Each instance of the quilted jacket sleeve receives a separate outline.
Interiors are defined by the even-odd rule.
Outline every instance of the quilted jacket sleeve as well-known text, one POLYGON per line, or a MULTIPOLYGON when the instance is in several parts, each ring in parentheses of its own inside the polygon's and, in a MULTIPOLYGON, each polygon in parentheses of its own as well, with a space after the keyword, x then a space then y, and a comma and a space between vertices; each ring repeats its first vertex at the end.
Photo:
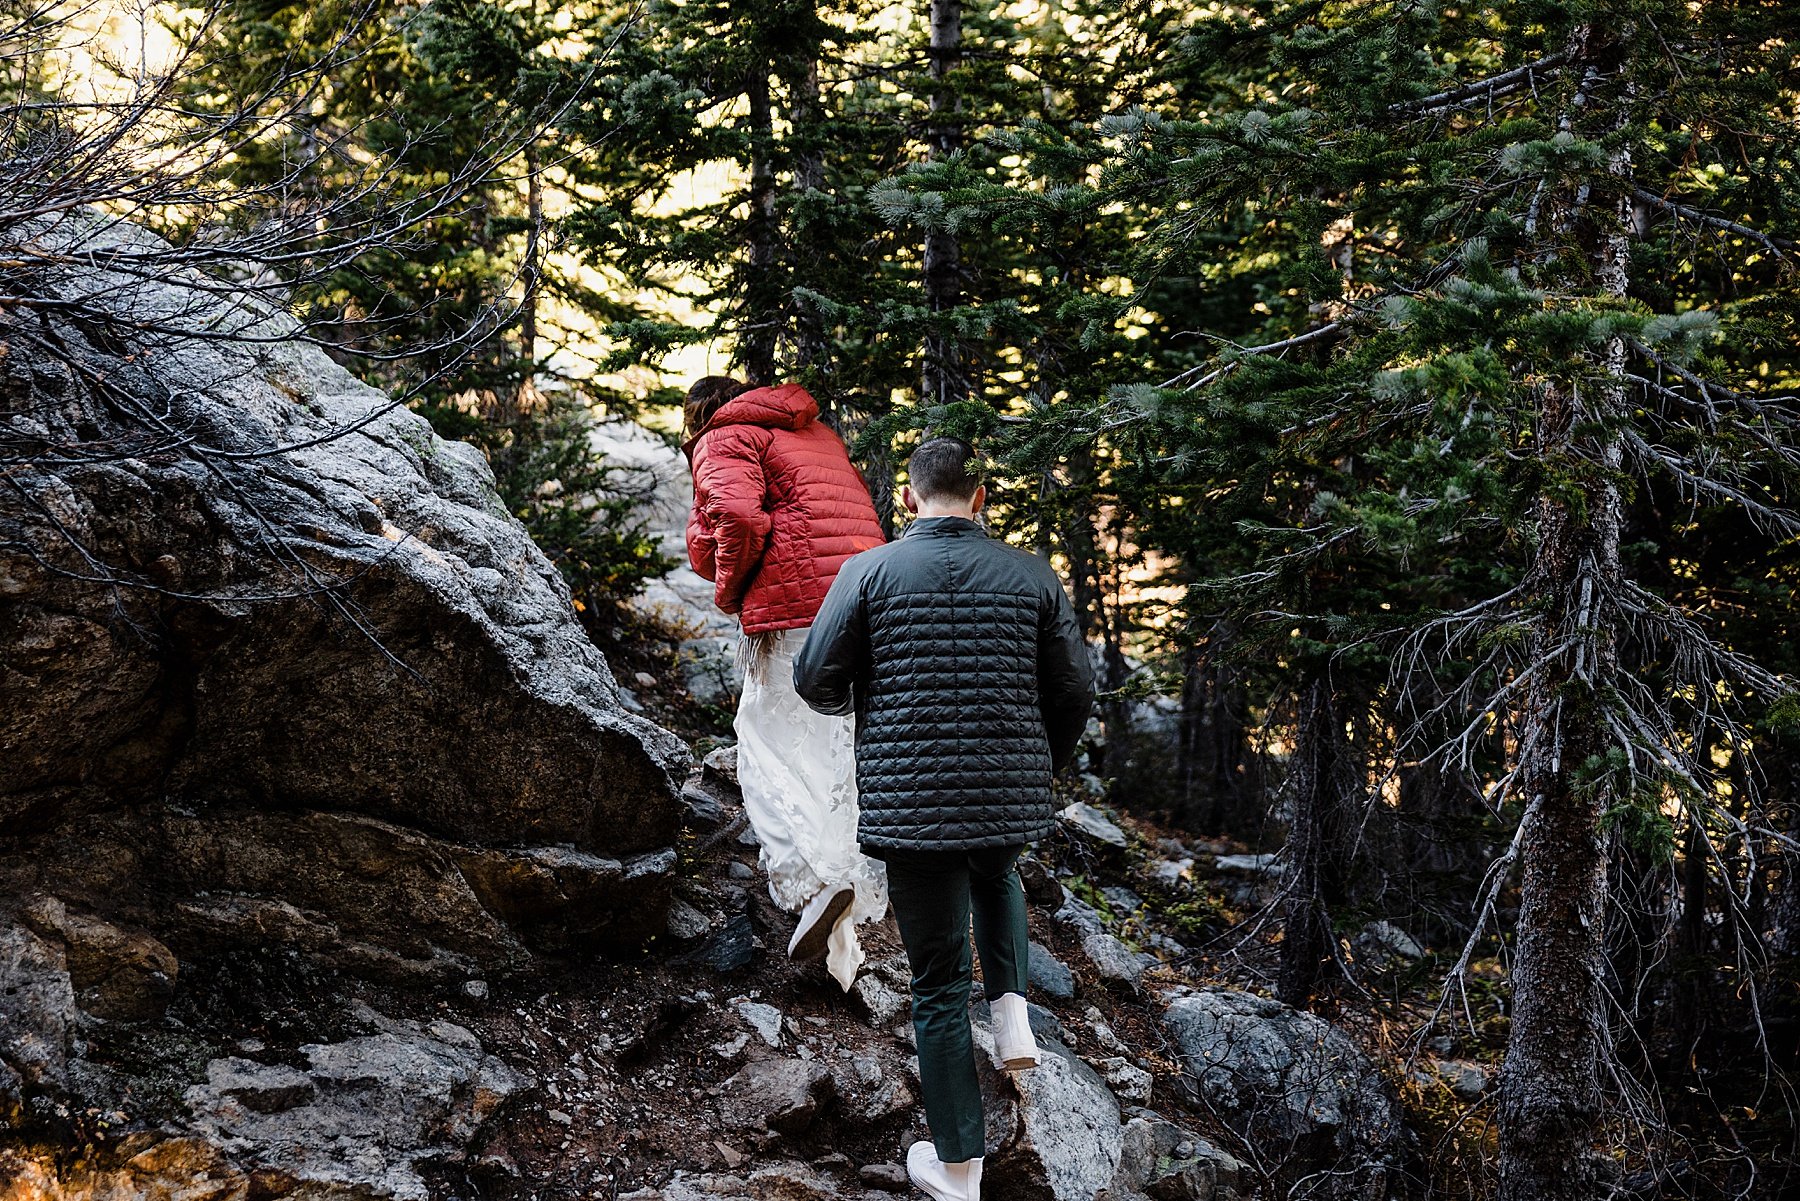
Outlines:
POLYGON ((866 678, 870 652, 867 610, 862 583, 864 573, 854 558, 837 575, 794 663, 794 686, 799 696, 818 712, 839 717, 855 711, 857 688, 866 678))
POLYGON ((753 427, 727 426, 708 435, 695 454, 695 507, 689 525, 689 556, 697 573, 715 582, 715 604, 728 615, 741 611, 744 598, 766 552, 772 522, 764 506, 766 482, 758 434, 765 442, 768 434, 753 427))
POLYGON ((1060 772, 1073 759, 1094 699, 1092 666, 1079 621, 1060 581, 1052 577, 1044 597, 1039 629, 1038 672, 1040 705, 1055 771, 1060 772))

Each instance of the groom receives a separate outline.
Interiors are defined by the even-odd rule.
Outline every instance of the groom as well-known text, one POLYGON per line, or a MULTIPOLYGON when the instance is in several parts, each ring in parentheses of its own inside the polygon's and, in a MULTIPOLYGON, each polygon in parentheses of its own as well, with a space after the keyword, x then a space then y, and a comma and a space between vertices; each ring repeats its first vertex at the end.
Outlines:
POLYGON ((971 979, 971 916, 1000 1059, 1009 1071, 1036 1066, 1037 1050, 1026 1015, 1027 920, 1015 863, 1025 844, 1046 835, 1052 824, 1051 776, 1072 758, 1093 700, 1091 669, 1078 620, 1058 577, 1046 561, 989 536, 975 519, 987 499, 973 450, 965 441, 941 437, 924 442, 910 459, 901 501, 916 517, 899 540, 849 559, 832 585, 793 670, 796 690, 816 711, 840 715, 855 712, 861 849, 886 862, 891 899, 912 969, 913 1013, 925 1109, 933 1140, 910 1148, 907 1167, 914 1183, 937 1201, 978 1199, 985 1135, 968 1014, 971 979))

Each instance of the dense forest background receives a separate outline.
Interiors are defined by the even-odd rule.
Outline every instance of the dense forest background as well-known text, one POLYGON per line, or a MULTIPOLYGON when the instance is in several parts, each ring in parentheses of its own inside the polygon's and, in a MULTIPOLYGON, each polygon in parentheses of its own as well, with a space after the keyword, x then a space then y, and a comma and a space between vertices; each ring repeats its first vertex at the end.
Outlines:
POLYGON ((148 23, 173 70, 99 100, 79 83, 108 45, 80 9, 6 2, 10 114, 1 223, 16 231, 46 211, 96 205, 156 228, 194 265, 280 299, 345 363, 488 453, 505 497, 568 578, 595 640, 615 647, 645 636, 619 603, 665 566, 591 434, 600 420, 639 417, 666 431, 686 375, 704 366, 808 385, 888 510, 896 467, 926 429, 973 436, 993 462, 993 527, 1063 570, 1103 667, 1102 717, 1085 765, 1116 807, 1279 853, 1284 888, 1274 911, 1195 913, 1214 953, 1259 964, 1269 990, 1292 1005, 1376 1015, 1396 1048, 1451 1027, 1501 1061, 1498 1103, 1425 1117, 1427 1177, 1448 1196, 1767 1195, 1793 1184, 1800 971, 1800 701, 1795 691, 1800 456, 1800 48, 1780 0, 1186 4, 1155 0, 883 3, 275 0, 156 7, 148 23), (1385 921, 1431 949, 1402 968, 1365 966, 1356 934, 1385 921))

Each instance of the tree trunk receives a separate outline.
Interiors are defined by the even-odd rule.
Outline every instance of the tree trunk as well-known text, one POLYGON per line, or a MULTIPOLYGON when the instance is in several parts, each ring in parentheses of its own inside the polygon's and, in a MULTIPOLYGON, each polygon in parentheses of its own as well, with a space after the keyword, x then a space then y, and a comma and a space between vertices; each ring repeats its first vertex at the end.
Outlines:
POLYGON ((777 220, 773 155, 775 150, 769 73, 765 64, 759 63, 752 69, 746 88, 751 163, 747 221, 748 266, 738 352, 746 379, 754 385, 769 385, 775 381, 775 352, 780 326, 779 232, 777 220))
POLYGON ((1343 819, 1355 781, 1345 737, 1345 717, 1328 674, 1320 671, 1304 687, 1299 699, 1294 750, 1286 789, 1291 807, 1285 855, 1283 925, 1277 992, 1278 1000, 1297 1007, 1307 1006, 1323 981, 1337 973, 1334 935, 1330 913, 1342 890, 1342 846, 1347 824, 1343 819))
POLYGON ((1180 791, 1180 823, 1190 832, 1208 837, 1244 833, 1249 785, 1248 705, 1237 671, 1222 661, 1221 642, 1230 638, 1230 631, 1222 625, 1209 633, 1206 645, 1191 646, 1185 653, 1176 765, 1180 791))
MULTIPOLYGON (((820 128, 825 117, 820 95, 818 47, 812 45, 803 63, 797 63, 786 81, 789 94, 792 152, 792 190, 802 195, 824 192, 827 181, 820 128)), ((825 331, 819 313, 799 306, 794 315, 794 353, 792 367, 822 373, 829 367, 825 331)), ((796 276, 804 284, 817 257, 810 251, 816 240, 806 226, 797 223, 790 229, 790 240, 798 254, 796 276)), ((819 387, 814 389, 827 425, 841 433, 840 416, 830 389, 819 387)))
MULTIPOLYGON (((1581 388, 1566 379, 1542 382, 1536 424, 1539 458, 1569 484, 1541 490, 1537 503, 1537 548, 1527 581, 1530 607, 1539 614, 1530 646, 1537 672, 1527 692, 1521 725, 1517 788, 1527 805, 1521 834, 1522 874, 1516 953, 1511 976, 1513 1011, 1500 1094, 1500 1201, 1587 1201, 1602 1194, 1610 1164, 1595 1148, 1601 1133, 1600 1071, 1606 1026, 1603 991, 1609 850, 1602 818, 1621 796, 1607 711, 1618 680, 1617 614, 1610 606, 1622 575, 1620 548, 1623 509, 1619 483, 1622 451, 1614 416, 1626 398, 1622 383, 1581 388)), ((1610 154, 1608 183, 1614 203, 1602 229, 1584 230, 1592 221, 1575 200, 1565 225, 1588 235, 1601 288, 1612 297, 1625 295, 1630 263, 1630 150, 1623 142, 1610 154)), ((1614 337, 1601 350, 1605 372, 1615 381, 1623 373, 1625 346, 1614 337)), ((1582 85, 1584 91, 1597 79, 1618 78, 1590 68, 1582 85)), ((1578 48, 1599 34, 1577 33, 1578 48)), ((1623 100, 1613 129, 1624 124, 1623 100)))
MULTIPOLYGON (((947 77, 961 62, 962 0, 930 0, 930 72, 934 85, 929 103, 931 116, 927 139, 929 156, 935 160, 945 160, 961 146, 961 129, 956 115, 961 106, 947 77)), ((946 325, 934 321, 926 333, 921 380, 921 400, 925 405, 942 404, 967 397, 970 385, 962 368, 960 347, 946 325)), ((923 279, 928 307, 934 316, 948 313, 960 301, 960 249, 954 234, 941 230, 926 233, 923 251, 923 279)))

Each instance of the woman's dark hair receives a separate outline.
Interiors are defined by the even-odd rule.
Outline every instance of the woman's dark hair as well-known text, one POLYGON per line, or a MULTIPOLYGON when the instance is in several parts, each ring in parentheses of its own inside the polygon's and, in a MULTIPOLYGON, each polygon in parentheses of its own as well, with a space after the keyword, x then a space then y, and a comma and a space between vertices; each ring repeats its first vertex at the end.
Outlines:
POLYGON ((732 376, 706 376, 689 386, 684 405, 684 424, 685 436, 690 438, 702 432, 717 412, 725 403, 749 389, 749 385, 732 376))
POLYGON ((973 447, 963 439, 941 436, 930 438, 917 448, 909 459, 908 472, 910 485, 921 500, 968 501, 982 482, 981 463, 973 447))

